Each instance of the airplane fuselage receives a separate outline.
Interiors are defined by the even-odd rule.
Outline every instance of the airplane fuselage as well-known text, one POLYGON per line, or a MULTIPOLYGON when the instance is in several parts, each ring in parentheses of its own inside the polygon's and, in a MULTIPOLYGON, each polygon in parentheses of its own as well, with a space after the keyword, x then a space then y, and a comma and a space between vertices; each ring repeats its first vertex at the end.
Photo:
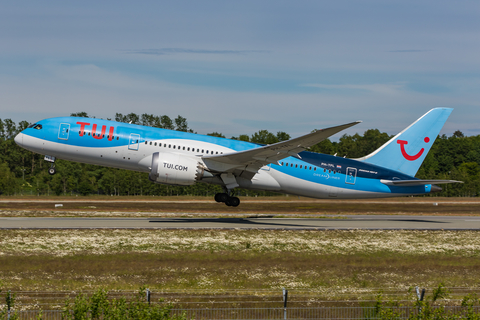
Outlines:
MULTIPOLYGON (((226 163, 214 163, 214 157, 263 147, 253 143, 190 133, 89 118, 62 117, 43 120, 36 123, 18 135, 15 140, 21 146, 34 152, 47 155, 59 159, 137 171, 152 174, 154 155, 159 155, 161 159, 167 158, 172 160, 160 162, 154 170, 169 170, 180 176, 193 170, 197 170, 196 180, 172 180, 173 184, 188 185, 197 182, 213 183, 224 186, 228 180, 220 178, 221 172, 231 170, 232 166, 226 163)), ((368 198, 426 194, 432 192, 432 185, 398 186, 387 184, 383 181, 408 180, 416 180, 411 176, 397 171, 360 161, 334 156, 304 151, 295 156, 288 156, 274 163, 262 166, 250 179, 237 175, 233 178, 239 187, 260 190, 265 190, 317 198, 368 198)), ((169 180, 155 180, 159 183, 170 183, 169 180)))

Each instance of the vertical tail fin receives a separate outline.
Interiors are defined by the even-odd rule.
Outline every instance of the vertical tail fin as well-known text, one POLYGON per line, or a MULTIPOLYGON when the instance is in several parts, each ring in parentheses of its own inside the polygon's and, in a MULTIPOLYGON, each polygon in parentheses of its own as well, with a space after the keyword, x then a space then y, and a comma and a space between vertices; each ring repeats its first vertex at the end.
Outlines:
POLYGON ((415 175, 422 163, 447 119, 453 110, 452 108, 433 108, 408 127, 394 137, 374 152, 362 158, 356 160, 365 162, 405 173, 411 176, 415 175))

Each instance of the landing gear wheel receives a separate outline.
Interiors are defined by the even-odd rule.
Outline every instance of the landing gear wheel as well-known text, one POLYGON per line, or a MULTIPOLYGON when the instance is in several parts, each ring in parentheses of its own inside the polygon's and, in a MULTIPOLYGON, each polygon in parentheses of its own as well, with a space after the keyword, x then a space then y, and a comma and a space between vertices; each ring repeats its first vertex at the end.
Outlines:
POLYGON ((218 193, 216 194, 215 195, 215 201, 218 202, 223 202, 225 203, 228 199, 229 197, 227 193, 218 193))
POLYGON ((224 203, 228 206, 237 207, 240 203, 240 201, 238 197, 229 197, 227 201, 224 203))
POLYGON ((48 173, 51 175, 53 175, 57 172, 56 171, 55 167, 51 167, 48 169, 48 173))

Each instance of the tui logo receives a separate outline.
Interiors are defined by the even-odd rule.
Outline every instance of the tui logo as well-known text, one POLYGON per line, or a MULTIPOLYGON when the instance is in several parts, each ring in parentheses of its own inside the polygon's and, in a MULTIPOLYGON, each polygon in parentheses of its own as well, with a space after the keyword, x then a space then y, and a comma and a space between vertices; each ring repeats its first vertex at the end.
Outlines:
MULTIPOLYGON (((408 141, 402 140, 397 140, 397 142, 400 146, 401 152, 403 156, 406 160, 413 161, 414 161, 421 157, 424 151, 425 151, 424 148, 421 148, 421 149, 417 154, 413 155, 414 156, 408 154, 405 149, 405 145, 409 144, 408 143, 408 141)), ((429 137, 425 137, 424 140, 425 143, 429 143, 430 142, 430 138, 429 137)))
MULTIPOLYGON (((97 124, 93 124, 91 129, 92 137, 96 139, 102 139, 105 137, 106 129, 107 128, 104 124, 101 129, 101 133, 97 133, 97 124)), ((80 126, 79 136, 81 137, 85 135, 85 130, 86 126, 90 126, 90 123, 82 122, 78 122, 75 124, 79 124, 81 127, 80 126)), ((113 140, 114 127, 110 126, 109 129, 109 133, 107 137, 108 140, 111 141, 113 140)))

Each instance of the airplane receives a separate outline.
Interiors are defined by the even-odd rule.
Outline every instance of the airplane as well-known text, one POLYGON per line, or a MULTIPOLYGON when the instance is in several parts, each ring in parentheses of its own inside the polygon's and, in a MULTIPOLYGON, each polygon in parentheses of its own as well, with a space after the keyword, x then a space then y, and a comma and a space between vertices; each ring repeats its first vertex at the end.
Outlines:
POLYGON ((224 191, 215 195, 215 201, 234 207, 240 205, 240 200, 231 193, 237 187, 324 199, 348 199, 377 198, 414 195, 423 195, 443 190, 437 184, 462 182, 451 180, 421 180, 414 177, 451 112, 452 108, 433 108, 424 115, 372 153, 361 158, 353 159, 306 151, 312 146, 343 130, 362 122, 356 121, 315 131, 299 137, 269 145, 264 145, 229 139, 92 118, 66 117, 49 118, 32 124, 15 137, 15 142, 25 149, 45 155, 45 160, 51 162, 49 174, 55 174, 55 160, 59 159, 148 173, 149 180, 155 183, 186 186, 199 182, 220 185, 224 191))

